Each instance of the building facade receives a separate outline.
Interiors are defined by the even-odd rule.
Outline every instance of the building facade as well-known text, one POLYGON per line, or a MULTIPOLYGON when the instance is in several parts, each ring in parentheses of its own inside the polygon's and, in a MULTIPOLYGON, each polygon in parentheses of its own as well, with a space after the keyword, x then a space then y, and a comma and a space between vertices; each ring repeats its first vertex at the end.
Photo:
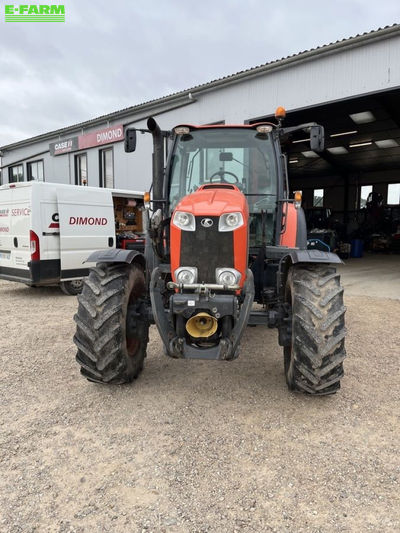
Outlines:
MULTIPOLYGON (((283 105, 289 113, 310 110, 332 105, 366 95, 383 94, 400 88, 400 24, 307 51, 158 99, 122 110, 91 120, 1 147, 2 165, 2 183, 32 180, 137 190, 147 190, 151 183, 152 140, 150 135, 139 135, 135 154, 125 154, 123 140, 124 130, 128 125, 145 129, 147 116, 154 116, 164 130, 182 123, 204 124, 220 122, 238 124, 271 117, 277 106, 283 105)), ((339 170, 332 165, 332 176, 339 170)), ((393 173, 400 164, 396 163, 391 172, 393 173)), ((291 170, 296 170, 292 161, 291 170)), ((396 176, 389 179, 396 182, 396 176)))

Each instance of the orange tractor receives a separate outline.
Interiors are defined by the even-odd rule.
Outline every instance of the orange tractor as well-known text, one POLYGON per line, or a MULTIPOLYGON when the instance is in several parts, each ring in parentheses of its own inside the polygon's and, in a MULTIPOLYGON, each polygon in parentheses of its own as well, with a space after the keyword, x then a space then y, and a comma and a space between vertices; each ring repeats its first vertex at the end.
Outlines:
MULTIPOLYGON (((145 252, 115 249, 96 252, 87 259, 96 264, 85 281, 75 319, 77 327, 74 339, 82 375, 94 382, 119 384, 132 381, 142 370, 147 348, 149 326, 155 323, 160 334, 166 355, 171 357, 231 361, 239 355, 239 346, 245 326, 265 325, 279 330, 279 343, 283 348, 284 370, 289 389, 316 395, 332 394, 339 389, 343 371, 345 326, 344 319, 343 290, 334 265, 341 262, 335 254, 307 248, 307 230, 299 192, 290 200, 286 160, 281 147, 297 129, 309 133, 311 150, 323 151, 324 132, 322 127, 313 123, 289 128, 282 127, 283 108, 277 115, 277 124, 267 123, 231 126, 214 125, 202 126, 181 125, 163 132, 153 118, 148 119, 148 129, 139 131, 152 133, 154 145, 152 199, 147 198, 147 235, 145 252), (169 159, 163 161, 167 146, 169 159)), ((137 130, 129 128, 125 135, 125 151, 135 151, 137 130)))

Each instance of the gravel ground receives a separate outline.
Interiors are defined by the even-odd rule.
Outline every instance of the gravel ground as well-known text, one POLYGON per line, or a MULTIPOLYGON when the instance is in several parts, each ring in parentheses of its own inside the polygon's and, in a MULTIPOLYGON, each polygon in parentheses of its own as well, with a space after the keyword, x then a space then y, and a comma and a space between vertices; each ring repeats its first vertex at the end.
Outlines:
POLYGON ((233 362, 174 361, 162 355, 161 343, 153 327, 145 369, 134 385, 106 387, 89 383, 79 376, 72 340, 77 299, 62 295, 58 288, 36 289, 0 281, 1 382, 1 423, 0 532, 243 532, 392 532, 400 530, 399 449, 399 327, 400 301, 360 296, 347 296, 348 352, 341 392, 332 397, 312 398, 289 393, 284 382, 282 358, 275 331, 259 327, 247 329, 241 357, 233 362))

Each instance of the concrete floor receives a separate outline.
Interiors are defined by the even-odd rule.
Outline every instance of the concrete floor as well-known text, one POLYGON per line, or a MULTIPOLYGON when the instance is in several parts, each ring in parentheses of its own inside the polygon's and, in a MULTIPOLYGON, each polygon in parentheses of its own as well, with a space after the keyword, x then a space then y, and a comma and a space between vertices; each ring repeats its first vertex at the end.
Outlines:
POLYGON ((371 254, 367 253, 361 258, 352 258, 345 260, 345 264, 337 268, 341 275, 342 284, 344 285, 346 295, 357 296, 367 296, 396 299, 400 299, 400 255, 371 254))

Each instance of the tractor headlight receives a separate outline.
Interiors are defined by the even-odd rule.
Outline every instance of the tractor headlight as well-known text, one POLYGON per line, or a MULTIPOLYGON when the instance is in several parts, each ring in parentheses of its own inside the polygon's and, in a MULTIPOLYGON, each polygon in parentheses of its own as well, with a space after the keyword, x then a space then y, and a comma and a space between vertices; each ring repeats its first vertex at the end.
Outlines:
POLYGON ((179 268, 174 271, 176 272, 174 272, 177 283, 184 284, 192 284, 196 283, 197 279, 198 272, 196 267, 179 267, 179 268))
POLYGON ((219 223, 219 228, 218 228, 220 232, 232 231, 242 226, 244 223, 242 214, 239 212, 234 212, 230 213, 226 213, 220 216, 219 223))
POLYGON ((173 224, 182 230, 187 231, 195 231, 196 224, 195 223, 195 218, 193 214, 181 211, 175 211, 173 218, 173 224))
POLYGON ((241 277, 241 273, 235 269, 231 268, 216 268, 216 280, 219 285, 225 285, 230 286, 239 284, 241 277))

